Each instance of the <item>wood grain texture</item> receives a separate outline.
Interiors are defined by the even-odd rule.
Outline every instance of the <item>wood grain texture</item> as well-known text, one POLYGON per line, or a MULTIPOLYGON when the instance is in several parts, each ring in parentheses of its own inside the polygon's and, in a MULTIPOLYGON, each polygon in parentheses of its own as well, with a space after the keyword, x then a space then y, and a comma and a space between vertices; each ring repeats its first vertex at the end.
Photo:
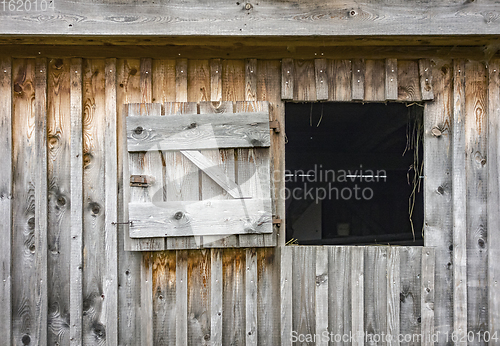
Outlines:
POLYGON ((48 176, 47 165, 47 62, 45 58, 37 58, 35 68, 35 124, 36 160, 35 201, 35 267, 37 268, 35 276, 35 288, 33 294, 33 299, 35 303, 35 327, 34 332, 35 342, 40 343, 47 343, 47 337, 48 295, 47 273, 48 261, 48 191, 47 176, 48 176))
POLYGON ((35 241, 35 189, 37 164, 35 128, 35 111, 34 107, 35 93, 35 61, 31 59, 14 59, 12 66, 13 101, 12 116, 12 134, 13 142, 12 163, 14 168, 12 198, 18 202, 13 204, 12 237, 12 261, 19 270, 12 271, 12 341, 18 343, 24 338, 28 343, 32 340, 37 343, 35 332, 35 302, 32 296, 32 291, 36 284, 35 277, 35 253, 37 249, 35 241))
MULTIPOLYGON (((500 294, 498 282, 500 278, 500 245, 499 230, 497 225, 500 225, 500 180, 500 167, 499 163, 500 147, 500 125, 499 121, 500 107, 500 61, 496 59, 489 62, 488 109, 488 155, 489 159, 488 172, 488 203, 487 207, 489 240, 488 251, 488 323, 490 335, 499 330, 500 330, 500 294)), ((489 341, 493 345, 499 345, 499 342, 489 341)))
POLYGON ((47 126, 48 148, 48 267, 48 304, 49 308, 48 323, 48 344, 60 343, 69 344, 70 340, 70 281, 71 243, 70 232, 66 232, 71 226, 71 188, 70 184, 71 166, 67 164, 71 159, 70 146, 71 122, 70 67, 71 61, 67 59, 51 59, 48 64, 47 85, 47 126))
POLYGON ((385 101, 385 64, 384 60, 374 60, 370 59, 365 61, 365 80, 364 101, 385 101))
POLYGON ((257 283, 258 287, 257 306, 257 344, 264 346, 274 346, 280 344, 280 318, 281 314, 280 307, 280 266, 278 265, 280 262, 279 252, 276 247, 257 248, 257 283))
POLYGON ((222 346, 244 344, 246 339, 245 330, 245 317, 246 313, 245 306, 245 263, 246 255, 244 249, 225 249, 222 255, 223 271, 223 319, 222 346))
POLYGON ((222 60, 222 101, 238 101, 245 100, 245 60, 222 60))
POLYGON ((164 104, 166 102, 171 102, 175 101, 175 72, 176 72, 174 59, 154 59, 152 63, 152 102, 164 104))
POLYGON ((246 345, 251 346, 258 346, 258 297, 257 256, 257 252, 256 248, 250 248, 245 250, 246 254, 245 269, 245 310, 246 308, 245 317, 245 322, 246 326, 245 330, 246 340, 246 345))
POLYGON ((188 252, 188 266, 187 270, 188 284, 187 314, 188 318, 187 324, 188 344, 193 345, 208 346, 212 344, 210 340, 211 322, 211 306, 210 302, 211 296, 211 271, 211 254, 209 249, 203 249, 201 250, 192 250, 188 252))
POLYGON ((210 315, 211 319, 210 328, 210 340, 215 345, 222 345, 223 317, 222 315, 223 311, 223 277, 222 254, 222 250, 218 249, 211 249, 211 271, 210 269, 211 275, 210 308, 210 315))
POLYGON ((175 346, 188 346, 188 251, 184 250, 176 251, 176 320, 176 339, 175 346))
POLYGON ((466 215, 467 208, 466 187, 467 181, 465 169, 466 163, 465 130, 465 86, 466 82, 465 73, 465 61, 461 60, 455 60, 453 67, 454 80, 453 87, 453 99, 452 154, 452 170, 453 222, 453 325, 454 331, 463 331, 467 330, 467 213, 466 215))
POLYGON ((2 138, 0 146, 0 162, 2 162, 2 178, 0 181, 0 217, 3 221, 0 227, 0 243, 1 250, 0 261, 1 265, 0 274, 0 303, 4 308, 4 312, 0 318, 0 338, 6 343, 10 345, 12 342, 12 265, 12 222, 13 218, 12 211, 12 184, 13 180, 12 163, 12 151, 13 147, 12 138, 12 62, 10 58, 2 58, 0 61, 0 93, 2 96, 0 99, 0 138, 2 138))
POLYGON ((300 60, 294 59, 294 67, 293 76, 294 80, 293 89, 293 101, 316 101, 316 82, 315 75, 314 60, 300 60))
POLYGON ((210 101, 214 102, 218 102, 222 100, 222 66, 221 59, 210 59, 210 84, 211 96, 210 101))
POLYGON ((397 59, 389 58, 385 60, 385 100, 397 100, 398 96, 398 78, 397 63, 397 59))
POLYGON ((363 100, 365 92, 365 63, 363 59, 353 59, 352 62, 352 75, 351 86, 352 92, 351 96, 352 100, 363 100))
MULTIPOLYGON (((421 332, 421 268, 422 248, 415 246, 408 246, 399 248, 400 260, 400 296, 400 333, 403 335, 419 335, 421 332)), ((407 339, 400 343, 402 345, 420 345, 420 341, 415 339, 407 341, 407 339)))
MULTIPOLYGON (((328 333, 329 328, 329 295, 329 285, 330 283, 328 273, 329 275, 329 263, 328 248, 324 246, 316 248, 316 257, 315 262, 316 262, 315 285, 316 292, 315 293, 315 322, 316 328, 315 333, 322 336, 328 333)), ((328 341, 322 338, 316 341, 316 345, 321 345, 328 346, 328 341)))
POLYGON ((281 99, 286 100, 292 100, 294 97, 294 75, 295 77, 294 68, 294 60, 289 58, 285 58, 287 59, 282 59, 281 64, 281 99))
MULTIPOLYGON (((364 247, 354 247, 350 249, 351 261, 351 306, 352 332, 353 337, 352 344, 354 346, 364 346, 364 340, 363 335, 364 331, 364 247)), ((388 272, 388 281, 390 277, 389 270, 388 272)), ((399 317, 399 314, 394 315, 399 317)))
POLYGON ((246 59, 245 62, 245 101, 257 101, 257 75, 258 77, 257 68, 257 59, 246 59))
MULTIPOLYGON (((329 277, 336 280, 330 280, 329 289, 329 331, 335 335, 348 335, 352 331, 351 306, 351 260, 350 247, 342 246, 336 246, 334 247, 328 247, 329 265, 329 277)), ((340 345, 351 345, 350 339, 338 341, 340 345)))
POLYGON ((422 97, 422 100, 431 100, 434 98, 432 86, 432 67, 430 59, 420 59, 418 63, 419 65, 420 88, 422 97))
POLYGON ((176 251, 161 251, 153 254, 153 310, 153 345, 175 345, 176 335, 176 251))
POLYGON ((188 99, 188 63, 187 59, 177 59, 176 64, 176 72, 175 76, 176 80, 176 89, 175 87, 176 95, 176 102, 186 102, 188 99))
POLYGON ((329 92, 328 89, 327 59, 315 59, 314 63, 315 65, 315 69, 316 91, 316 99, 319 101, 327 100, 329 92))
MULTIPOLYGON (((433 103, 426 103, 424 110, 424 172, 425 178, 424 183, 424 193, 425 197, 424 210, 425 223, 424 230, 424 240, 425 246, 436 247, 436 282, 441 283, 435 287, 435 302, 434 306, 435 318, 435 332, 444 335, 453 331, 453 275, 452 270, 453 218, 451 188, 452 180, 451 175, 452 163, 450 149, 451 144, 452 108, 452 61, 444 60, 438 62, 433 70, 434 90, 435 99, 433 103), (443 135, 437 137, 432 134, 432 129, 436 127, 442 129, 443 135)), ((444 345, 447 341, 443 338, 439 339, 436 345, 444 345)))
POLYGON ((435 333, 434 324, 434 304, 435 300, 434 296, 435 288, 435 249, 427 247, 422 249, 422 257, 421 264, 422 268, 421 281, 421 322, 422 346, 435 345, 432 337, 435 333))
POLYGON ((329 101, 351 101, 351 92, 352 88, 351 83, 352 77, 351 68, 352 60, 328 60, 329 92, 329 101))
MULTIPOLYGON (((378 335, 386 334, 387 330, 387 302, 388 298, 387 293, 387 248, 379 246, 377 247, 367 247, 365 250, 364 273, 364 325, 365 339, 367 345, 385 344, 385 340, 378 342, 378 335)), ((340 266, 341 262, 335 265, 340 266)))
MULTIPOLYGON (((26 19, 24 14, 6 13, 0 29, 5 35, 72 35, 76 37, 95 34, 97 26, 100 34, 106 36, 145 36, 150 40, 167 36, 184 38, 197 37, 199 42, 211 36, 226 36, 240 38, 249 36, 255 39, 265 36, 282 36, 305 40, 315 38, 321 43, 349 37, 351 44, 365 44, 359 37, 366 36, 368 41, 377 36, 385 37, 415 35, 465 35, 496 34, 495 27, 497 23, 495 2, 489 1, 470 7, 449 0, 440 2, 434 1, 416 6, 412 6, 402 1, 393 2, 387 1, 358 3, 352 0, 341 3, 319 3, 312 1, 291 1, 283 3, 260 3, 249 10, 245 10, 245 4, 228 3, 221 0, 200 4, 194 0, 163 3, 148 3, 139 8, 127 3, 118 3, 113 7, 102 1, 97 2, 100 11, 95 10, 90 1, 81 2, 76 4, 67 0, 61 0, 56 7, 56 12, 33 11, 26 19), (191 13, 196 8, 196 14, 191 13)), ((289 50, 294 50, 294 45, 290 44, 289 50)))
POLYGON ((187 97, 190 102, 196 102, 211 101, 211 78, 209 60, 188 60, 187 74, 188 78, 187 83, 187 88, 188 92, 187 97))
POLYGON ((292 335, 293 327, 293 247, 279 247, 280 257, 280 262, 289 264, 287 265, 280 265, 280 324, 281 328, 280 333, 281 346, 291 346, 292 342, 290 336, 292 335))
POLYGON ((418 101, 422 100, 420 88, 418 62, 413 60, 398 60, 398 65, 397 69, 398 75, 398 100, 411 102, 412 101, 418 101))
POLYGON ((398 337, 400 333, 400 302, 401 282, 400 267, 401 269, 400 260, 400 249, 397 247, 389 247, 387 255, 387 300, 387 334, 392 336, 387 342, 387 346, 398 346, 400 343, 398 337))
POLYGON ((70 345, 82 345, 83 317, 83 126, 82 77, 82 59, 71 59, 70 66, 70 93, 71 149, 71 158, 70 162, 71 174, 70 180, 71 188, 71 198, 70 202, 71 214, 71 224, 70 228, 71 242, 71 248, 70 271, 69 275, 70 281, 70 345))
MULTIPOLYGON (((488 246, 487 223, 487 156, 487 144, 486 140, 488 117, 487 85, 488 87, 487 70, 482 62, 466 62, 465 69, 466 82, 465 87, 465 137, 467 184, 467 298, 467 332, 483 333, 487 330, 488 314, 487 270, 488 266, 487 250, 488 246)), ((484 345, 485 340, 477 340, 473 343, 484 345)))
POLYGON ((140 274, 141 281, 140 286, 141 307, 140 314, 141 335, 140 344, 143 345, 153 345, 153 273, 152 252, 142 252, 142 260, 140 274))

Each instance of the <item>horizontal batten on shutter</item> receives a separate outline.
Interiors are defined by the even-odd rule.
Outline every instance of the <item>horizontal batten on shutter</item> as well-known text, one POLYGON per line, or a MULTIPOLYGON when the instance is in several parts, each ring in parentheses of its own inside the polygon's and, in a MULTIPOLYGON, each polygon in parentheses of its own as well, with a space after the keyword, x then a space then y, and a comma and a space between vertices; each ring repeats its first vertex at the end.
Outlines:
POLYGON ((269 116, 267 112, 243 112, 234 114, 194 114, 176 115, 165 117, 127 117, 127 130, 128 152, 156 150, 182 150, 201 149, 270 147, 269 116))
POLYGON ((226 235, 264 233, 272 233, 271 199, 265 199, 233 199, 228 200, 179 201, 148 203, 129 203, 129 220, 133 223, 130 227, 130 237, 135 238, 185 236, 226 235))

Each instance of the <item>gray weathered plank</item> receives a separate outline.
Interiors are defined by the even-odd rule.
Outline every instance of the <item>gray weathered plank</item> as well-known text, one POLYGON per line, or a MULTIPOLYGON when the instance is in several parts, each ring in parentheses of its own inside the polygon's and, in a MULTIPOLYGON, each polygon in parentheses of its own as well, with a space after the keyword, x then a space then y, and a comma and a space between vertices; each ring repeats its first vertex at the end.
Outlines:
MULTIPOLYGON (((488 323, 490 335, 500 330, 500 286, 498 282, 500 279, 500 237, 498 225, 500 225, 500 163, 499 159, 500 151, 500 125, 499 121, 500 111, 500 62, 497 58, 489 62, 488 108, 489 112, 488 123, 488 155, 489 159, 488 170, 488 203, 487 207, 489 240, 488 251, 488 312, 489 318, 488 323)), ((491 345, 500 345, 500 342, 490 341, 491 345)))
POLYGON ((293 327, 293 257, 293 247, 279 247, 280 255, 280 314, 281 338, 280 336, 281 346, 291 346, 292 344, 290 336, 292 335, 293 327))
POLYGON ((420 59, 418 63, 419 65, 420 89, 421 90, 422 100, 431 100, 434 98, 432 84, 432 67, 430 59, 420 59))
POLYGON ((385 101, 385 65, 384 60, 376 60, 370 59, 365 61, 365 80, 364 101, 385 101))
POLYGON ((352 87, 351 83, 352 79, 351 64, 352 64, 351 60, 329 60, 328 70, 329 82, 329 101, 351 101, 351 93, 352 87))
POLYGON ((256 199, 238 200, 233 199, 227 200, 185 201, 175 201, 148 203, 144 202, 138 203, 132 201, 129 205, 129 218, 132 223, 130 227, 130 237, 135 238, 160 237, 219 235, 267 233, 272 233, 272 220, 270 200, 262 199, 256 199))
POLYGON ((387 335, 391 336, 387 341, 387 346, 398 346, 400 343, 398 337, 400 333, 400 294, 401 290, 400 263, 400 249, 397 247, 388 247, 387 270, 387 295, 388 299, 387 306, 387 335))
POLYGON ((146 346, 153 346, 153 265, 152 252, 144 252, 142 255, 142 259, 140 275, 141 285, 140 283, 141 311, 141 316, 140 320, 141 330, 141 335, 140 344, 146 346))
POLYGON ((280 297, 280 260, 278 248, 275 247, 257 248, 257 280, 258 284, 257 313, 257 321, 258 339, 257 344, 260 346, 274 346, 280 344, 280 320, 281 312, 280 308, 281 304, 280 297))
MULTIPOLYGON (((420 325, 421 319, 421 264, 422 248, 415 246, 399 247, 400 259, 400 295, 400 333, 403 335, 419 335, 421 331, 420 325)), ((420 341, 412 337, 411 340, 405 339, 401 342, 401 345, 420 345, 420 341)))
POLYGON ((350 250, 351 260, 351 302, 352 334, 353 335, 352 346, 364 346, 364 266, 364 247, 354 247, 350 250))
POLYGON ((47 83, 47 126, 48 148, 48 245, 49 252, 48 259, 48 304, 49 308, 48 325, 48 337, 47 344, 70 344, 70 292, 68 288, 68 279, 70 275, 71 247, 71 235, 67 230, 71 228, 70 202, 70 193, 71 189, 70 182, 71 166, 67 164, 71 161, 70 148, 71 117, 67 116, 70 112, 70 59, 51 59, 48 66, 47 83))
POLYGON ((220 59, 210 59, 210 75, 211 101, 216 102, 221 101, 222 97, 222 64, 220 59))
POLYGON ((293 101, 316 101, 316 82, 315 75, 314 60, 302 60, 294 59, 294 69, 293 74, 294 81, 293 88, 293 101))
POLYGON ((363 59, 352 59, 352 73, 351 86, 352 92, 351 96, 352 100, 363 100, 365 92, 365 64, 363 59))
POLYGON ((70 112, 71 126, 71 175, 70 179, 71 189, 71 199, 70 203, 71 211, 71 226, 70 230, 71 236, 70 285, 70 345, 82 345, 83 286, 83 204, 83 146, 82 129, 83 125, 82 112, 82 59, 72 59, 70 69, 70 98, 71 108, 70 112))
POLYGON ((176 335, 176 251, 163 251, 154 253, 153 272, 153 338, 153 345, 175 345, 176 335))
MULTIPOLYGON (((329 261, 328 248, 323 246, 316 248, 316 256, 315 291, 315 327, 316 325, 315 334, 323 336, 328 333, 329 323, 329 286, 330 282, 329 277, 329 261)), ((316 345, 321 345, 328 346, 328 340, 325 340, 323 337, 316 341, 316 345)))
POLYGON ((12 167, 12 67, 10 58, 0 58, 0 65, 0 100, 0 136, 1 140, 0 149, 0 162, 2 162, 2 178, 0 181, 0 219, 3 221, 0 227, 1 267, 0 270, 0 304, 3 306, 4 312, 0 317, 0 339, 9 345, 12 343, 12 299, 11 292, 12 282, 11 270, 12 262, 12 256, 11 252, 12 242, 11 228, 12 224, 12 182, 13 178, 12 167))
MULTIPOLYGON (((349 335, 352 326, 351 311, 351 258, 350 252, 353 247, 339 246, 328 247, 329 253, 329 277, 336 279, 330 280, 329 287, 329 331, 335 335, 349 335)), ((335 342, 341 345, 351 345, 349 339, 342 339, 335 342)))
MULTIPOLYGON (((488 299, 487 284, 488 258, 487 243, 489 238, 487 234, 487 166, 487 143, 486 139, 488 115, 488 90, 487 71, 484 63, 469 61, 465 66, 466 83, 465 88, 465 137, 467 190, 463 195, 467 197, 467 232, 466 236, 467 262, 467 327, 466 332, 483 333, 487 330, 488 316, 488 299)), ((485 340, 476 338, 472 344, 485 345, 485 340)), ((455 331, 464 335, 464 331, 455 331)))
POLYGON ((398 96, 398 78, 397 63, 397 59, 389 58, 385 62, 385 99, 389 101, 390 100, 397 100, 398 96))
POLYGON ((37 58, 35 68, 35 127, 36 157, 35 204, 35 266, 37 269, 35 273, 35 286, 33 292, 34 311, 35 313, 34 317, 35 327, 33 333, 34 339, 34 343, 45 344, 47 340, 48 293, 47 275, 48 255, 48 192, 47 177, 48 177, 47 166, 47 62, 45 58, 37 58))
POLYGON ((364 273, 364 323, 365 340, 368 345, 386 344, 384 340, 379 341, 379 337, 387 332, 387 247, 377 246, 365 248, 364 273))
POLYGON ((176 251, 176 324, 176 346, 188 346, 188 251, 184 250, 176 251))
POLYGON ((294 97, 293 90, 294 92, 294 63, 293 59, 287 58, 282 59, 281 66, 281 99, 286 100, 292 100, 294 97))
POLYGON ((211 314, 211 326, 210 339, 214 345, 221 345, 222 343, 223 302, 223 279, 222 256, 222 250, 216 249, 211 249, 211 286, 210 297, 211 306, 210 310, 211 314))
POLYGON ((245 292, 245 307, 246 311, 245 316, 246 329, 245 327, 246 343, 247 346, 258 346, 258 331, 257 327, 258 323, 257 308, 258 291, 257 270, 257 250, 254 248, 249 248, 244 251, 246 251, 245 292))
POLYGON ((316 99, 319 101, 323 101, 328 99, 329 92, 328 88, 327 59, 315 59, 314 64, 315 62, 315 69, 316 91, 316 99))
MULTIPOLYGON (((435 98, 434 102, 425 104, 424 113, 424 192, 425 197, 424 210, 425 223, 424 230, 424 240, 425 246, 436 246, 436 281, 441 283, 435 287, 435 302, 434 306, 435 318, 435 331, 442 335, 451 334, 453 330, 453 318, 452 235, 453 219, 451 189, 451 170, 452 166, 450 148, 452 144, 450 135, 452 120, 452 73, 452 63, 448 60, 443 60, 433 69, 434 91, 435 98), (444 135, 438 136, 433 135, 433 128, 439 128, 444 135)), ((447 344, 445 338, 439 338, 437 345, 447 344)))
MULTIPOLYGON (((466 217, 467 199, 465 196, 466 188, 466 173, 464 167, 466 167, 465 126, 465 60, 455 60, 453 67, 453 99, 452 154, 452 173, 453 219, 453 327, 456 332, 463 332, 467 330, 467 229, 467 215, 466 217)), ((460 345, 464 343, 464 340, 459 340, 460 345)))
POLYGON ((422 257, 421 264, 422 268, 421 273, 421 322, 422 346, 427 346, 434 345, 432 337, 435 333, 434 324, 434 302, 435 280, 435 250, 432 248, 424 247, 422 250, 422 257))
POLYGON ((116 66, 116 59, 111 58, 105 60, 105 109, 106 115, 105 120, 104 145, 106 149, 105 156, 110 156, 106 158, 104 166, 105 182, 105 204, 104 209, 105 215, 104 236, 104 254, 106 261, 105 269, 103 274, 105 277, 105 283, 103 291, 105 303, 104 308, 104 319, 107 330, 107 345, 118 345, 118 265, 117 230, 114 224, 118 221, 117 206, 117 160, 118 154, 117 150, 116 115, 116 75, 117 71, 116 66))

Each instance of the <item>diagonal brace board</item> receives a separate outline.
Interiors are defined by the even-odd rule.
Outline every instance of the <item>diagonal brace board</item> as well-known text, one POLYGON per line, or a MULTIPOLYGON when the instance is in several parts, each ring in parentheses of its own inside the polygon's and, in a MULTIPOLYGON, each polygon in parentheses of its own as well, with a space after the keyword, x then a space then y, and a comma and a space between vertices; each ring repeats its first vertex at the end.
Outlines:
POLYGON ((234 198, 238 199, 245 198, 250 198, 253 196, 244 196, 242 192, 240 187, 232 180, 228 177, 222 169, 209 159, 203 155, 200 151, 194 150, 183 150, 180 152, 201 170, 211 178, 225 190, 234 198))

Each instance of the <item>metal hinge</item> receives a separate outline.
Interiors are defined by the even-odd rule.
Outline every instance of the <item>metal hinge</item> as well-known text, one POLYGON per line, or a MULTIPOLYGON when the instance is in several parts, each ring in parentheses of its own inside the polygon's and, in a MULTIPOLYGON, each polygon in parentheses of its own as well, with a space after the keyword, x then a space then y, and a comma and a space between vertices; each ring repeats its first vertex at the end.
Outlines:
POLYGON ((149 176, 145 175, 131 175, 130 178, 130 186, 137 187, 148 187, 152 184, 154 183, 154 177, 149 176))
POLYGON ((272 121, 270 121, 269 124, 270 129, 273 129, 275 133, 279 133, 280 131, 280 123, 276 120, 272 121))
POLYGON ((279 216, 273 216, 273 220, 272 221, 273 225, 277 225, 278 227, 281 226, 282 222, 282 219, 279 218, 279 216))

